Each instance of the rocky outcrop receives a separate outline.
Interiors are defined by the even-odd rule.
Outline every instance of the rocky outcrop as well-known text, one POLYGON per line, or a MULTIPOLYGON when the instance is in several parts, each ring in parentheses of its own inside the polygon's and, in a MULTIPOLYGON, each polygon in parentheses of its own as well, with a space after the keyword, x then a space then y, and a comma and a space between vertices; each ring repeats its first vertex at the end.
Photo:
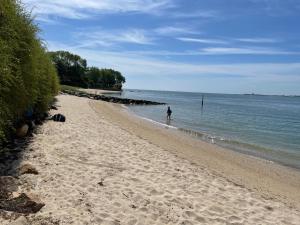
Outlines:
POLYGON ((143 100, 133 99, 122 98, 111 96, 101 95, 85 93, 85 92, 69 90, 64 90, 63 93, 73 95, 80 97, 84 97, 92 99, 115 103, 129 105, 164 105, 165 103, 156 102, 152 101, 143 100))

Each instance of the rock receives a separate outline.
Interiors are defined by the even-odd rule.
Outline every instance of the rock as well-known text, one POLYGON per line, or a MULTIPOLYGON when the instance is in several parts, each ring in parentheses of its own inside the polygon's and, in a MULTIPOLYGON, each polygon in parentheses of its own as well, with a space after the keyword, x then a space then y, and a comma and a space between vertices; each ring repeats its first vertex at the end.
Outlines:
POLYGON ((26 217, 22 216, 20 217, 16 220, 11 222, 10 225, 30 225, 28 223, 28 219, 27 221, 26 217))
POLYGON ((11 199, 8 199, 0 201, 0 209, 7 211, 8 211, 27 214, 31 213, 35 213, 39 211, 45 204, 41 202, 39 198, 37 196, 30 194, 21 193, 18 197, 15 197, 11 199))
POLYGON ((52 117, 52 121, 53 120, 57 122, 65 122, 66 121, 66 117, 64 115, 60 114, 56 114, 52 117))
POLYGON ((21 127, 17 128, 16 132, 16 136, 20 138, 25 137, 27 135, 29 128, 30 127, 26 124, 22 125, 21 127))
POLYGON ((17 183, 17 179, 11 176, 1 176, 0 179, 0 199, 4 199, 9 197, 10 193, 17 191, 18 188, 17 183))
POLYGON ((19 173, 20 175, 27 174, 33 174, 37 175, 38 173, 38 172, 32 165, 28 164, 23 164, 23 165, 19 167, 19 173))

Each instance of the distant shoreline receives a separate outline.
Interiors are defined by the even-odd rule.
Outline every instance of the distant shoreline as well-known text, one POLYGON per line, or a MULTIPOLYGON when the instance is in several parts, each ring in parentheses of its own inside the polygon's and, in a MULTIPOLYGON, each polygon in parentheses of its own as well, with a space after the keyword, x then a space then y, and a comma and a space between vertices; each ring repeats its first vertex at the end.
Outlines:
POLYGON ((80 91, 87 92, 85 93, 92 94, 98 94, 96 95, 105 94, 121 94, 122 92, 122 90, 120 91, 104 90, 102 89, 77 89, 80 91))
POLYGON ((133 92, 136 91, 149 91, 166 92, 174 92, 189 93, 204 94, 212 94, 229 95, 246 95, 263 96, 270 96, 287 97, 300 97, 300 95, 296 95, 292 94, 288 95, 284 94, 268 94, 250 93, 220 93, 210 92, 192 91, 182 91, 166 90, 162 90, 144 89, 137 89, 125 88, 122 90, 127 91, 133 92))

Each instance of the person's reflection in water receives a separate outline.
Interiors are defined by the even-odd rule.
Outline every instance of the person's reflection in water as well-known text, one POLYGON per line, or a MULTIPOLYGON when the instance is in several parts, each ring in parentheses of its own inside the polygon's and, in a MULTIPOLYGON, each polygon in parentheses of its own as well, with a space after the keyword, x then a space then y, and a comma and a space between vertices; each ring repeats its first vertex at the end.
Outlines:
POLYGON ((167 119, 166 122, 167 125, 171 125, 171 120, 169 119, 167 119))

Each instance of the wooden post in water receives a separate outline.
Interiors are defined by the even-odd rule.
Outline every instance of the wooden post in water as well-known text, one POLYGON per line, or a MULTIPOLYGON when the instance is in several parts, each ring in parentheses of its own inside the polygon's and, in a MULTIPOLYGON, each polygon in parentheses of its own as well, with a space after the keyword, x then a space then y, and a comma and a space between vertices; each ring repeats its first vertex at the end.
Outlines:
POLYGON ((202 102, 201 107, 203 110, 204 102, 204 95, 202 95, 202 102))

